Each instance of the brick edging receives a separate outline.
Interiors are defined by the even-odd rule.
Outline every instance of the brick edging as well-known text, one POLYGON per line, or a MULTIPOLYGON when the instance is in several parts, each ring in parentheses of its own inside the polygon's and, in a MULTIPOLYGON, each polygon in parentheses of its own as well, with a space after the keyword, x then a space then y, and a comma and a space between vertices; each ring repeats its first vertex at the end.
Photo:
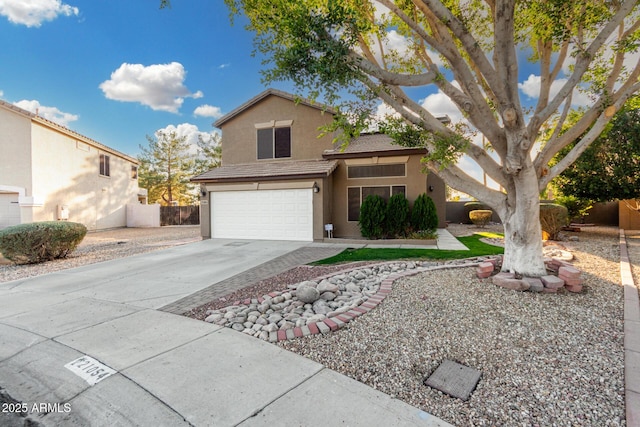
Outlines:
MULTIPOLYGON (((443 265, 428 267, 418 267, 414 269, 392 274, 383 279, 377 292, 363 303, 344 312, 318 322, 311 323, 305 326, 292 328, 292 329, 269 332, 269 336, 268 341, 273 343, 311 335, 324 334, 338 330, 346 326, 347 323, 374 309, 391 293, 394 282, 402 278, 408 277, 433 270, 474 267, 478 265, 478 262, 471 263, 448 265, 443 265)), ((318 277, 312 280, 317 281, 329 278, 336 275, 343 274, 356 270, 373 267, 373 265, 350 268, 318 277)), ((251 299, 235 301, 232 305, 249 304, 251 299)), ((272 298, 280 295, 285 292, 275 291, 268 294, 272 298)), ((257 299, 258 303, 262 303, 265 299, 261 297, 257 299)), ((374 264, 377 265, 383 265, 388 263, 374 264)))
POLYGON ((624 230, 620 228, 620 238, 619 242, 620 254, 620 265, 621 283, 624 289, 624 357, 626 422, 628 427, 640 427, 640 300, 637 287, 632 274, 624 230))

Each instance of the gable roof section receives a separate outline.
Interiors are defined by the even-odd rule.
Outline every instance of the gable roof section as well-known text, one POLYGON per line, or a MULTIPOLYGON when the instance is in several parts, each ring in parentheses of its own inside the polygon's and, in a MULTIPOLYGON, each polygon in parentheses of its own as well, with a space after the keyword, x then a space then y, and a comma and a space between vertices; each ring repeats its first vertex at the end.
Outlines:
POLYGON ((377 156, 389 156, 401 154, 403 155, 412 154, 427 154, 426 148, 416 147, 407 147, 395 144, 392 138, 385 134, 376 133, 374 134, 363 134, 353 140, 343 149, 337 147, 331 150, 327 150, 323 153, 323 157, 327 159, 348 158, 353 158, 377 156))
POLYGON ((21 108, 15 105, 2 100, 0 100, 0 106, 30 119, 34 122, 66 135, 76 140, 79 140, 92 146, 102 151, 104 151, 122 158, 135 164, 139 164, 138 159, 111 148, 101 143, 69 129, 54 122, 43 118, 27 110, 21 108))
POLYGON ((249 100, 214 122, 213 126, 219 128, 227 122, 269 96, 276 96, 293 102, 302 104, 334 115, 334 111, 330 106, 320 103, 314 102, 310 100, 298 97, 292 94, 282 91, 274 89, 268 89, 249 100))
POLYGON ((240 164, 236 164, 225 166, 224 165, 192 178, 191 181, 196 182, 249 182, 272 180, 283 180, 317 178, 321 178, 329 176, 335 169, 338 163, 336 160, 312 160, 310 161, 289 161, 263 162, 240 164))

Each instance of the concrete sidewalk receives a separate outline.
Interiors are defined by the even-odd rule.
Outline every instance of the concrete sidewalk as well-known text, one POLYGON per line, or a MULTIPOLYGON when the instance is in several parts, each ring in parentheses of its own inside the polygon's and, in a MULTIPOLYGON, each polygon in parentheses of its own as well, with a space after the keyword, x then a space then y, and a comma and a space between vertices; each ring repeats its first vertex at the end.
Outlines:
POLYGON ((0 284, 0 387, 19 403, 9 406, 14 412, 0 414, 1 425, 23 425, 27 414, 30 420, 49 426, 159 426, 352 425, 356 426, 399 425, 439 426, 448 424, 431 415, 293 353, 229 329, 156 310, 205 288, 313 244, 294 242, 261 242, 209 240, 146 254, 95 264, 38 277, 0 284), (23 408, 27 410, 20 416, 14 411, 23 408))

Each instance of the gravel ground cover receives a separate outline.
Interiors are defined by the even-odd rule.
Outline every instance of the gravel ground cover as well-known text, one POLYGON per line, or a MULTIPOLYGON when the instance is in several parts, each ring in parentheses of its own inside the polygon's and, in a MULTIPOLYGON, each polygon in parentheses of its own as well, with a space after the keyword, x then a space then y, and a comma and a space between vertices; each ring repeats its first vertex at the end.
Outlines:
MULTIPOLYGON (((528 426, 569 425, 591 426, 624 425, 623 312, 623 296, 619 281, 618 228, 594 227, 572 234, 580 240, 561 244, 575 256, 574 265, 583 271, 584 291, 580 295, 564 292, 555 295, 515 292, 496 287, 488 280, 477 280, 473 269, 430 272, 397 281, 391 294, 374 310, 352 321, 342 330, 325 335, 318 335, 277 343, 281 347, 302 355, 459 426, 484 425, 528 426), (423 385, 423 381, 445 359, 450 359, 482 371, 481 381, 469 400, 464 402, 423 385)), ((273 290, 283 290, 287 285, 356 266, 300 267, 250 286, 224 298, 204 305, 187 315, 202 319, 208 309, 222 308, 237 300, 259 296, 273 290)), ((473 227, 453 225, 448 229, 455 235, 467 235, 476 231, 473 227)), ((500 226, 493 225, 488 230, 501 232, 500 226)))
MULTIPOLYGON (((488 280, 477 280, 473 269, 430 272, 397 281, 391 294, 374 310, 352 321, 341 331, 282 342, 277 345, 300 354, 457 425, 558 426, 572 425, 591 426, 624 425, 623 316, 623 296, 619 281, 618 228, 591 227, 570 235, 579 237, 579 241, 562 243, 575 256, 574 265, 583 271, 584 291, 578 295, 565 292, 557 294, 520 293, 496 287, 488 280), (450 359, 482 371, 482 379, 468 401, 464 402, 424 386, 422 382, 445 359, 450 359)), ((125 231, 135 233, 145 230, 125 229, 89 234, 72 258, 34 266, 0 265, 0 282, 167 247, 198 239, 198 227, 167 227, 159 230, 168 232, 122 235, 125 231)), ((197 318, 209 309, 220 308, 236 300, 258 296, 304 280, 366 264, 298 267, 206 304, 188 314, 197 318)), ((635 281, 640 279, 640 250, 637 245, 629 250, 635 281)), ((474 227, 451 225, 449 231, 457 236, 474 232, 474 227)), ((628 238, 640 239, 640 233, 628 234, 628 238)), ((501 231, 499 226, 490 226, 489 231, 501 231)))
POLYGON ((140 254, 194 241, 201 239, 199 226, 170 226, 157 228, 124 228, 88 233, 76 250, 66 258, 33 265, 14 265, 0 256, 0 282, 15 280, 40 275, 93 263, 140 254))

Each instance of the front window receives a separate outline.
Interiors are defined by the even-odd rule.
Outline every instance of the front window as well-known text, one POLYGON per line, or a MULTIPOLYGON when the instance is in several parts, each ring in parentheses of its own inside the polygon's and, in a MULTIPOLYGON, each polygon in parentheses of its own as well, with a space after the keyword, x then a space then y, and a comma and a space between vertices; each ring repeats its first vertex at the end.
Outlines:
POLYGON ((102 176, 110 177, 110 158, 108 155, 104 154, 100 154, 99 157, 100 164, 99 167, 99 174, 102 176))
POLYGON ((134 165, 132 165, 131 168, 131 179, 133 180, 137 180, 138 176, 138 167, 134 165))
POLYGON ((399 193, 406 195, 406 186, 402 185, 395 185, 391 186, 380 186, 358 187, 348 187, 348 221, 359 221, 360 208, 363 201, 370 195, 378 195, 388 202, 391 196, 399 193))
POLYGON ((258 159, 264 159, 287 158, 291 157, 291 127, 276 127, 274 128, 265 128, 257 130, 257 151, 258 159))

